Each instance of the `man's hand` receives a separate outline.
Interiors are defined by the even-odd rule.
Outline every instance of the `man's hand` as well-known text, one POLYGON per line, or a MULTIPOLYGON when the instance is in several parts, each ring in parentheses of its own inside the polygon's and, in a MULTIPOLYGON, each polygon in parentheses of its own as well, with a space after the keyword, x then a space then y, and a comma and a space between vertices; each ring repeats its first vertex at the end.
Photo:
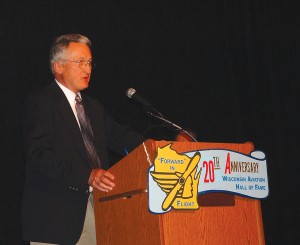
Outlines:
POLYGON ((99 169, 93 169, 90 175, 88 183, 89 183, 89 185, 96 189, 100 191, 106 192, 111 191, 114 187, 115 185, 113 181, 114 180, 114 176, 109 172, 103 169, 99 169))

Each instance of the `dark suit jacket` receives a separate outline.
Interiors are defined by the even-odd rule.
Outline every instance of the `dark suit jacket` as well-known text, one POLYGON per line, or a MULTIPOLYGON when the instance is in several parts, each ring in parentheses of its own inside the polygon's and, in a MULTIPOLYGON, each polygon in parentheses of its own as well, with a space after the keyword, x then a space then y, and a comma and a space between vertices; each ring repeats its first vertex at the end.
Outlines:
MULTIPOLYGON (((84 222, 88 197, 88 180, 91 170, 88 158, 79 128, 75 117, 67 99, 58 85, 54 82, 49 86, 33 93, 28 99, 24 111, 23 130, 26 161, 26 174, 22 208, 22 217, 23 239, 28 240, 59 244, 76 244, 80 237, 84 222)), ((108 168, 108 161, 107 148, 125 156, 125 150, 131 151, 142 142, 142 138, 137 134, 118 124, 105 112, 101 104, 89 97, 82 94, 83 101, 86 112, 90 119, 94 135, 95 143, 103 168, 108 168)))

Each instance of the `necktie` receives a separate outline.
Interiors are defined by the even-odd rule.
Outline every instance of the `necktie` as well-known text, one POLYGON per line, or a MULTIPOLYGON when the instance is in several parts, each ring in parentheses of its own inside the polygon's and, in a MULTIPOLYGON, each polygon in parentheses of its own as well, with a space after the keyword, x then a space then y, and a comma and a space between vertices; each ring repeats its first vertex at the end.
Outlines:
POLYGON ((80 124, 81 132, 85 146, 86 149, 91 162, 91 167, 96 168, 100 167, 100 161, 93 142, 93 134, 89 119, 86 115, 84 110, 84 106, 83 105, 82 100, 78 94, 76 94, 75 101, 76 101, 75 106, 79 123, 80 124))

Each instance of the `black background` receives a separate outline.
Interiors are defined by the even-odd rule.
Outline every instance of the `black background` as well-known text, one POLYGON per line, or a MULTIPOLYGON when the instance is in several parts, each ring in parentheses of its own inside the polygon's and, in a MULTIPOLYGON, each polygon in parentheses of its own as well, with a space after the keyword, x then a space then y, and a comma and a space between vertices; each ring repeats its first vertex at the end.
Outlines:
MULTIPOLYGON (((48 84, 52 79, 48 64, 49 47, 54 37, 65 33, 78 33, 88 36, 92 42, 93 57, 97 67, 93 72, 90 88, 85 92, 101 101, 109 113, 120 123, 129 125, 141 133, 157 123, 143 112, 140 106, 127 98, 125 92, 129 87, 133 87, 168 119, 185 128, 193 128, 199 141, 241 143, 252 140, 256 149, 264 151, 267 157, 270 193, 268 199, 261 200, 266 244, 295 244, 299 239, 299 215, 296 197, 299 192, 299 160, 298 154, 299 125, 298 121, 299 107, 298 91, 299 87, 299 2, 262 0, 177 1, 155 0, 93 1, 19 1, 11 0, 0 3, 0 58, 1 160, 0 244, 16 245, 21 244, 20 207, 24 177, 24 167, 20 131, 20 109, 25 96, 34 89, 48 84)), ((145 135, 164 139, 172 136, 173 132, 165 128, 154 127, 145 135)))

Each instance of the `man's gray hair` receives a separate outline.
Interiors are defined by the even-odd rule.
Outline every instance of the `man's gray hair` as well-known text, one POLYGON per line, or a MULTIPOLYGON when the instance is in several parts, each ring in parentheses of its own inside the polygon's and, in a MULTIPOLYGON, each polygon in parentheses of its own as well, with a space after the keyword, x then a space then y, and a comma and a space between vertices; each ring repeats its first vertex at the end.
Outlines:
POLYGON ((49 63, 52 74, 54 75, 54 73, 53 64, 58 61, 62 59, 64 57, 62 57, 64 50, 68 47, 71 42, 82 43, 86 44, 90 49, 91 47, 91 41, 86 37, 82 35, 78 34, 67 34, 65 35, 64 35, 54 38, 50 51, 49 59, 49 63))

